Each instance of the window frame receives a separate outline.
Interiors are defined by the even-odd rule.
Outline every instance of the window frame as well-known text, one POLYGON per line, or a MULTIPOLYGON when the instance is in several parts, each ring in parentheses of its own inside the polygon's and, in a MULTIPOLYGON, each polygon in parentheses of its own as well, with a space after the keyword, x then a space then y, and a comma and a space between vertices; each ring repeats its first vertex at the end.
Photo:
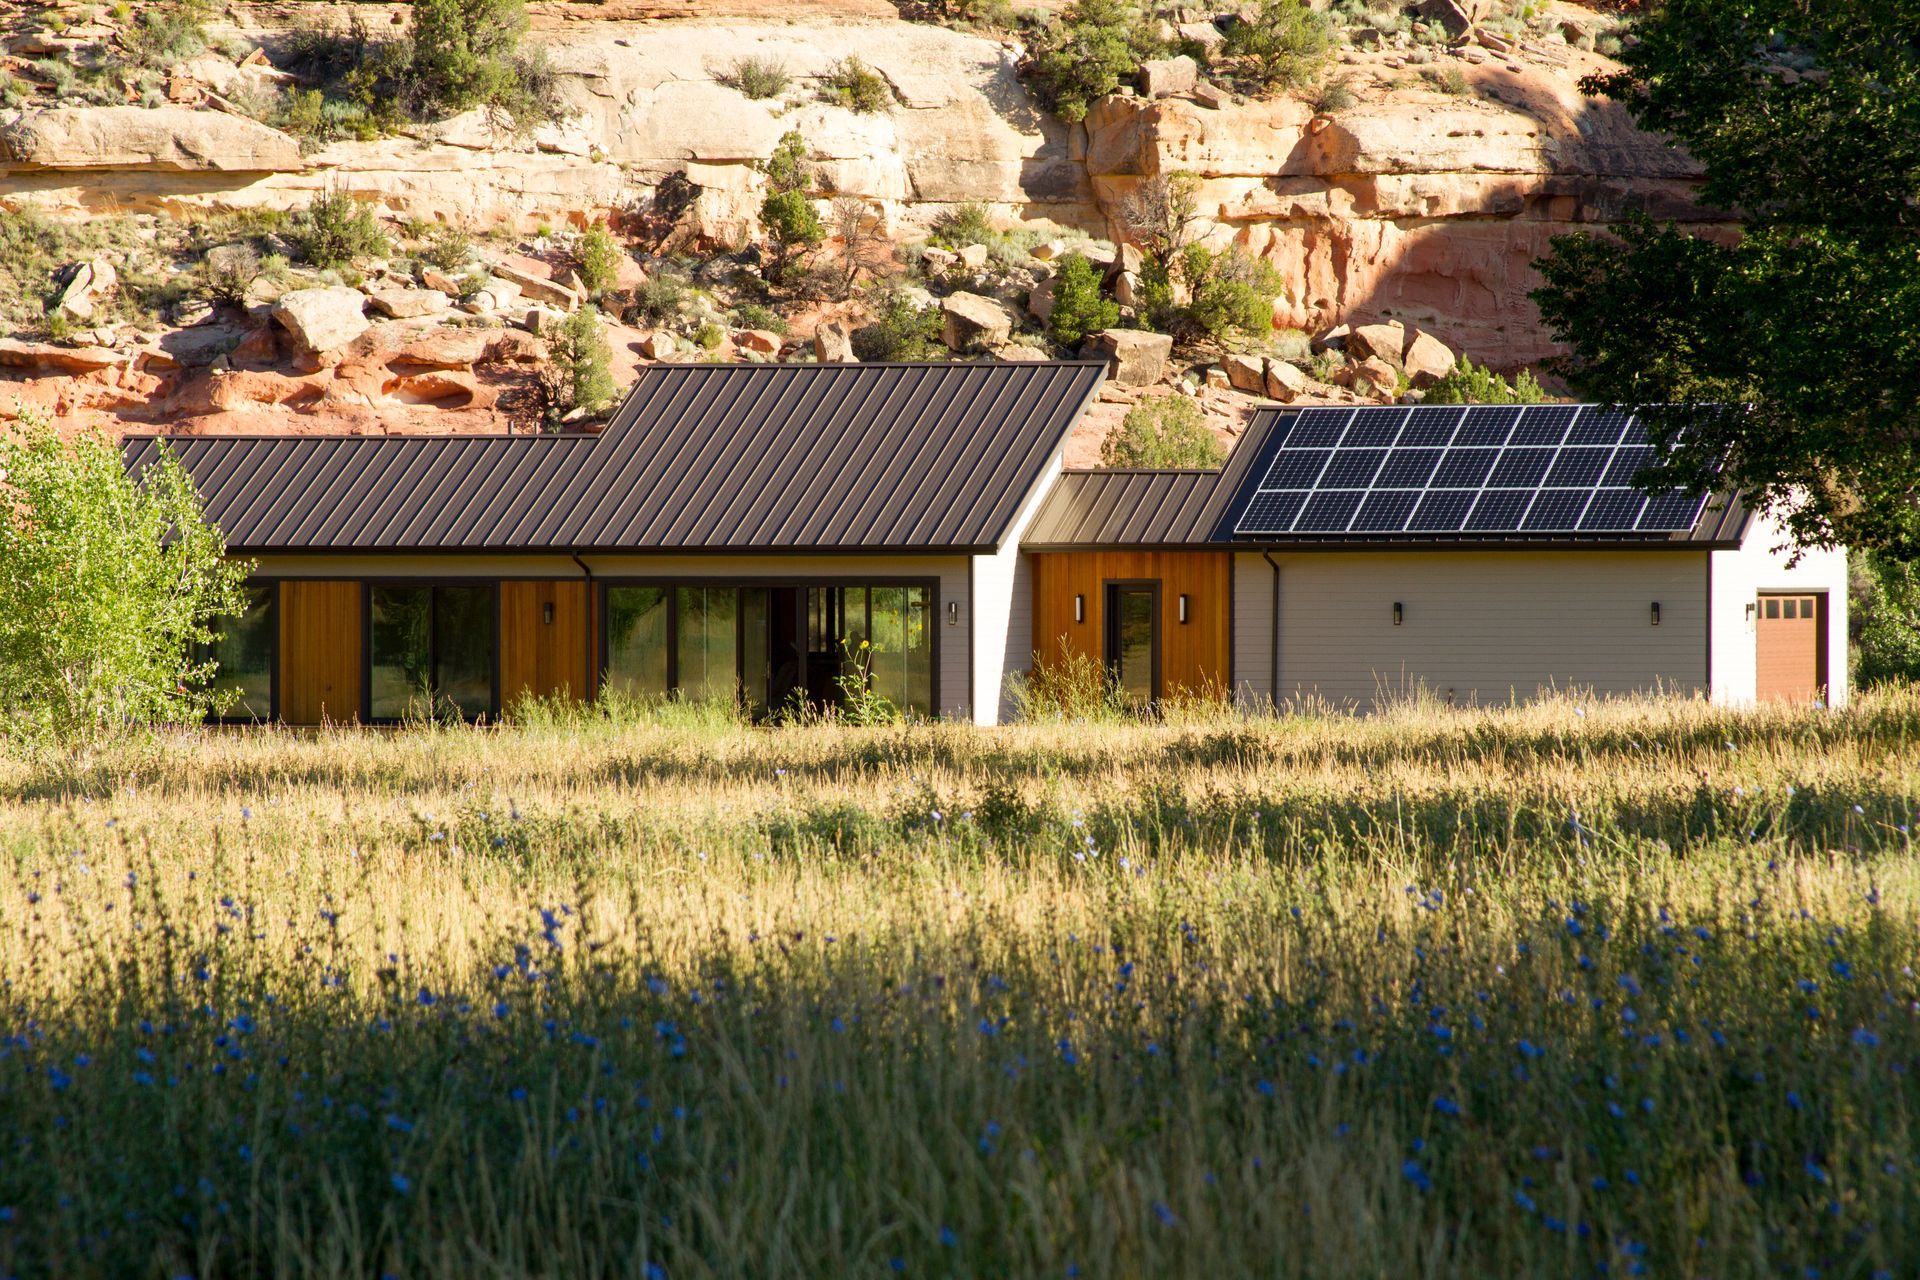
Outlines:
MULTIPOLYGON (((489 616, 492 630, 489 669, 490 692, 487 712, 465 721, 470 724, 482 721, 496 722, 500 719, 501 635, 501 579, 474 577, 384 577, 361 579, 360 717, 362 723, 371 726, 391 726, 404 723, 404 717, 375 717, 371 714, 373 661, 372 645, 373 629, 372 592, 377 588, 482 588, 490 595, 489 616)), ((440 660, 436 608, 430 599, 428 614, 428 667, 437 674, 440 660)))
MULTIPOLYGON (((611 646, 609 591, 625 587, 658 587, 665 590, 668 610, 666 633, 668 645, 667 689, 669 698, 681 692, 679 676, 679 588, 693 587, 745 589, 750 587, 798 590, 802 641, 796 682, 804 690, 807 679, 805 592, 808 588, 885 587, 921 587, 928 591, 929 675, 929 716, 936 718, 942 714, 941 690, 942 624, 940 578, 926 575, 852 575, 841 573, 822 575, 620 575, 596 576, 598 591, 595 598, 597 661, 594 677, 597 689, 607 687, 611 646)), ((738 663, 745 650, 744 639, 745 613, 736 600, 736 684, 738 688, 738 663)))
POLYGON ((243 580, 243 588, 265 587, 268 591, 267 622, 269 637, 268 650, 269 710, 266 717, 207 714, 205 724, 221 726, 244 726, 276 723, 280 720, 281 674, 281 636, 280 625, 281 603, 280 577, 251 576, 243 580))
POLYGON ((1120 590, 1147 590, 1153 601, 1151 647, 1151 687, 1150 706, 1157 706, 1164 697, 1162 678, 1163 658, 1163 606, 1162 580, 1158 578, 1108 578, 1102 580, 1102 666, 1109 679, 1118 682, 1118 656, 1113 642, 1117 639, 1118 615, 1116 605, 1120 590))

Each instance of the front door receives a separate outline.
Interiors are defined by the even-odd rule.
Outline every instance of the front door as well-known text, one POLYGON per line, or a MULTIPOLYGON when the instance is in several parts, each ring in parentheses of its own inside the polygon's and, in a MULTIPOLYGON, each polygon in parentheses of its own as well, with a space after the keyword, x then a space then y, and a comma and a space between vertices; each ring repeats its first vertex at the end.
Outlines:
POLYGON ((1130 701, 1143 706, 1157 701, 1160 695, 1159 583, 1155 581, 1138 582, 1113 582, 1106 585, 1105 636, 1105 662, 1109 676, 1118 690, 1130 701))
POLYGON ((1761 701, 1810 702, 1824 697, 1824 597, 1811 595, 1764 595, 1756 601, 1757 695, 1761 701))

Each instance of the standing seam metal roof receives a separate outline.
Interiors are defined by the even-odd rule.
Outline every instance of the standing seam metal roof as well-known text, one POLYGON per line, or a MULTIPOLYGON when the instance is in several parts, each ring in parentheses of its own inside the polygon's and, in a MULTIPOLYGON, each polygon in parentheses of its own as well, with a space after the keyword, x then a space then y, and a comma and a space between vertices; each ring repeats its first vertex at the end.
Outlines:
POLYGON ((1233 518, 1251 496, 1294 414, 1287 410, 1261 410, 1220 470, 1072 471, 1061 474, 1021 542, 1030 551, 1136 547, 1276 549, 1281 547, 1401 549, 1409 548, 1538 549, 1553 547, 1666 549, 1738 546, 1750 517, 1738 494, 1716 494, 1692 530, 1676 533, 1576 535, 1470 534, 1293 535, 1280 539, 1235 536, 1233 518))
POLYGON ((316 437, 128 437, 122 455, 135 474, 153 463, 165 439, 199 490, 206 512, 234 551, 514 550, 611 551, 806 550, 984 550, 996 547, 1102 381, 1103 361, 1012 363, 756 365, 656 365, 644 371, 602 433, 592 435, 316 437))

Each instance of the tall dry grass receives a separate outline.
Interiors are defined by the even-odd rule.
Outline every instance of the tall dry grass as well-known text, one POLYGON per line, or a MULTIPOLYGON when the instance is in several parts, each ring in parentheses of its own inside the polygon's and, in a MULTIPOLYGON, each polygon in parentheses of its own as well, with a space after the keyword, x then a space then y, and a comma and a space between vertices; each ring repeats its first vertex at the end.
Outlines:
POLYGON ((553 715, 508 731, 182 733, 131 742, 79 775, 0 763, 0 959, 6 973, 0 1100, 0 1272, 72 1275, 1220 1275, 1913 1274, 1920 1269, 1916 864, 1908 838, 1920 762, 1920 697, 1887 693, 1840 711, 1726 710, 1693 703, 1560 701, 1472 713, 1410 702, 1382 717, 1245 718, 1188 707, 1166 722, 754 730, 683 710, 655 719, 553 715))

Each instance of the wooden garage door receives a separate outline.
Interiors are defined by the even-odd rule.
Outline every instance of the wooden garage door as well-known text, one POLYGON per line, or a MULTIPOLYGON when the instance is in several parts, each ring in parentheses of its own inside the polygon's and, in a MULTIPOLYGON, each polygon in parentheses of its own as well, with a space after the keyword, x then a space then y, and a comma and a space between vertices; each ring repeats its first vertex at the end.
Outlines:
POLYGON ((1809 702, 1824 696, 1824 596, 1815 595, 1766 595, 1757 600, 1757 694, 1761 701, 1809 702))

